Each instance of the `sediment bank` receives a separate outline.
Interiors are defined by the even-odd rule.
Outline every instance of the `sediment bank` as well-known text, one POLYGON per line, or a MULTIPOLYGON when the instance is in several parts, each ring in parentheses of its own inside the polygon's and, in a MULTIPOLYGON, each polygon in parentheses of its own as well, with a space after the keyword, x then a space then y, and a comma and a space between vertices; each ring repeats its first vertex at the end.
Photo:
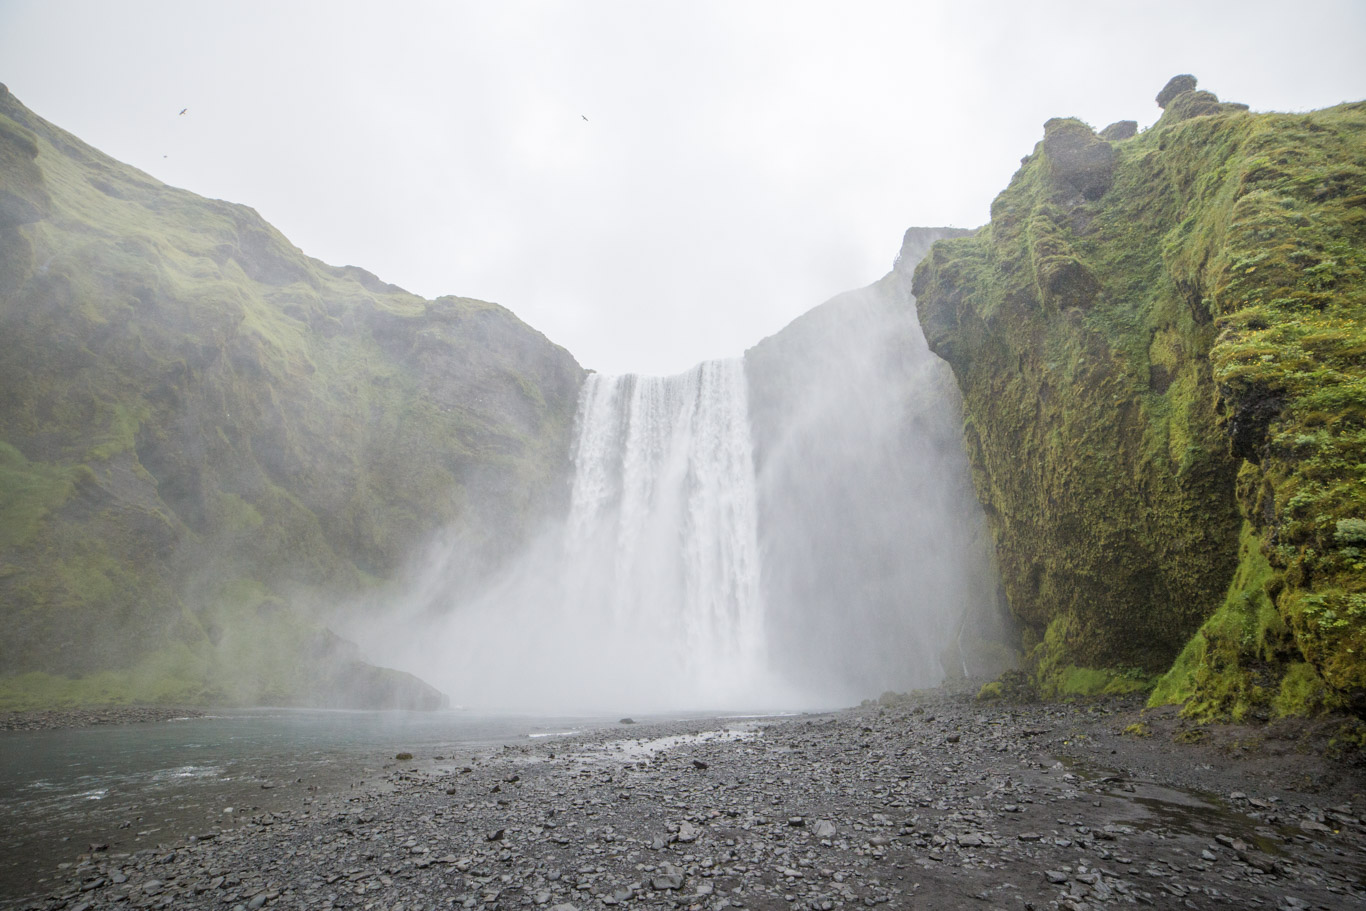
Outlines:
POLYGON ((198 708, 168 706, 107 706, 109 707, 21 711, 0 713, 0 731, 28 731, 76 728, 105 724, 120 724, 165 721, 204 716, 205 710, 198 708))
POLYGON ((1132 904, 1161 908, 1342 908, 1366 905, 1366 778, 1357 765, 1298 750, 1305 728, 1190 729, 1171 712, 1140 714, 1137 703, 987 708, 961 695, 937 692, 841 712, 779 719, 741 718, 630 726, 562 738, 541 738, 474 756, 390 758, 379 779, 358 790, 320 795, 311 802, 131 854, 105 848, 70 858, 60 889, 12 907, 91 910, 101 908, 254 909, 263 907, 399 909, 543 907, 560 911, 619 906, 703 909, 963 908, 1080 909, 1132 904))

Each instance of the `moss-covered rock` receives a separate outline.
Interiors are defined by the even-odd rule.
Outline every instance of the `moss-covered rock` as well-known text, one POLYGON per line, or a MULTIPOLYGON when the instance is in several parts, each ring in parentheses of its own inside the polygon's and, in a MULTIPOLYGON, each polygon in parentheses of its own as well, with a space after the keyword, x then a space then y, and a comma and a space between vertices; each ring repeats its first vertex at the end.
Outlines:
POLYGON ((355 267, 334 268, 304 255, 252 210, 171 188, 94 150, 33 114, 0 86, 0 390, 0 604, 7 635, 0 638, 0 705, 65 700, 74 693, 93 700, 316 702, 354 691, 351 703, 370 704, 363 682, 405 704, 423 700, 420 689, 315 648, 328 605, 395 574, 415 546, 443 525, 460 529, 474 565, 493 565, 565 496, 568 442, 582 371, 569 355, 496 305, 456 297, 424 300, 355 267))
POLYGON ((1153 129, 1110 143, 1076 121, 1049 121, 1042 141, 993 204, 991 223, 971 237, 938 243, 917 273, 914 289, 930 345, 950 362, 964 394, 965 438, 998 547, 1003 580, 1014 611, 1023 621, 1043 692, 1059 690, 1084 669, 1140 676, 1170 670, 1155 698, 1185 700, 1197 714, 1301 713, 1339 704, 1366 707, 1366 575, 1357 525, 1366 513, 1366 336, 1361 263, 1366 235, 1366 105, 1349 104, 1309 114, 1255 114, 1196 89, 1194 77, 1177 77, 1158 98, 1165 112, 1153 129))

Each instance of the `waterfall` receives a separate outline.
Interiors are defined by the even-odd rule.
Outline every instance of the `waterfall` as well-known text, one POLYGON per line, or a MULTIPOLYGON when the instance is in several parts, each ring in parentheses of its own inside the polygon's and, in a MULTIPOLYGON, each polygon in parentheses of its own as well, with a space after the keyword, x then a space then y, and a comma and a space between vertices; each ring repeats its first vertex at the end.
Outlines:
POLYGON ((572 474, 567 511, 547 520, 526 546, 493 570, 470 571, 476 527, 432 543, 408 586, 406 623, 378 609, 355 634, 377 662, 412 670, 450 695, 453 702, 473 707, 604 713, 829 707, 938 683, 948 675, 991 675, 1008 664, 1010 641, 984 516, 975 496, 963 444, 958 392, 948 366, 931 354, 916 319, 908 272, 920 253, 909 233, 906 255, 888 280, 832 299, 734 360, 707 362, 674 377, 588 375, 581 390, 571 446, 572 474))
MULTIPOLYGON (((791 707, 793 697, 773 684, 769 666, 759 560, 756 482, 743 362, 711 361, 675 377, 589 375, 581 391, 572 453, 573 477, 569 515, 552 525, 519 556, 473 594, 451 601, 446 594, 459 571, 462 548, 459 538, 436 545, 414 585, 413 603, 432 605, 436 612, 422 615, 426 661, 394 660, 436 682, 458 705, 515 710, 619 713, 791 707)), ((389 638, 381 633, 364 639, 372 646, 389 638)))
POLYGON ((590 375, 581 394, 574 452, 574 482, 564 545, 566 590, 563 611, 581 627, 603 631, 609 640, 649 655, 653 681, 642 681, 674 702, 694 700, 693 705, 736 704, 755 697, 765 666, 764 606, 760 590, 756 489, 743 363, 738 360, 706 362, 683 374, 669 377, 590 375))

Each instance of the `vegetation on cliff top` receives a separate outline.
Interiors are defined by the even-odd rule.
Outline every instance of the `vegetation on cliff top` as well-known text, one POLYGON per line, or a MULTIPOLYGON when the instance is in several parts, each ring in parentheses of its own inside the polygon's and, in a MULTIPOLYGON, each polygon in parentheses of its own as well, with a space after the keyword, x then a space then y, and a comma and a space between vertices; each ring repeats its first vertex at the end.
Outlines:
POLYGON ((1178 77, 1159 97, 1165 113, 1154 127, 1137 135, 1117 124, 1097 135, 1077 120, 1050 120, 1043 139, 993 205, 991 223, 971 238, 938 243, 915 277, 920 314, 932 347, 950 362, 965 394, 965 437, 998 546, 1006 592, 1027 629, 1025 644, 1043 692, 1066 692, 1080 667, 1135 680, 1170 669, 1155 698, 1188 702, 1188 712, 1255 717, 1366 703, 1366 370, 1362 259, 1366 234, 1366 104, 1348 104, 1308 114, 1255 114, 1196 89, 1193 77, 1178 77))
POLYGON ((354 267, 335 268, 306 257, 250 209, 172 189, 101 154, 32 114, 0 86, 0 389, 0 595, 6 634, 0 642, 0 709, 72 701, 366 702, 366 690, 382 702, 404 688, 399 676, 364 668, 353 648, 324 631, 325 606, 399 572, 409 552, 438 526, 459 527, 477 562, 494 563, 563 492, 568 435, 582 372, 570 356, 498 306, 460 298, 423 300, 354 267))

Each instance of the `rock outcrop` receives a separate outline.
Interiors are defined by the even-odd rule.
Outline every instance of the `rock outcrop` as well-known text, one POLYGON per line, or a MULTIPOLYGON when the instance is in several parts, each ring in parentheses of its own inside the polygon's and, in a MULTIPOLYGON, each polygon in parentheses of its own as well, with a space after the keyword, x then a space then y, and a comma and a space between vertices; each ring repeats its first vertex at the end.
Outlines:
POLYGON ((992 222, 973 236, 938 243, 915 275, 914 289, 930 346, 951 364, 963 393, 966 443, 994 535, 1006 593, 1025 630, 1033 670, 1046 693, 1141 686, 1167 671, 1153 699, 1185 702, 1191 714, 1262 716, 1366 705, 1366 487, 1360 469, 1366 462, 1366 306, 1362 251, 1366 249, 1366 103, 1347 104, 1308 114, 1256 114, 1195 88, 1194 77, 1180 76, 1157 98, 1165 112, 1155 126, 1129 139, 1112 127, 1101 137, 1076 120, 1056 120, 992 207, 992 222))

